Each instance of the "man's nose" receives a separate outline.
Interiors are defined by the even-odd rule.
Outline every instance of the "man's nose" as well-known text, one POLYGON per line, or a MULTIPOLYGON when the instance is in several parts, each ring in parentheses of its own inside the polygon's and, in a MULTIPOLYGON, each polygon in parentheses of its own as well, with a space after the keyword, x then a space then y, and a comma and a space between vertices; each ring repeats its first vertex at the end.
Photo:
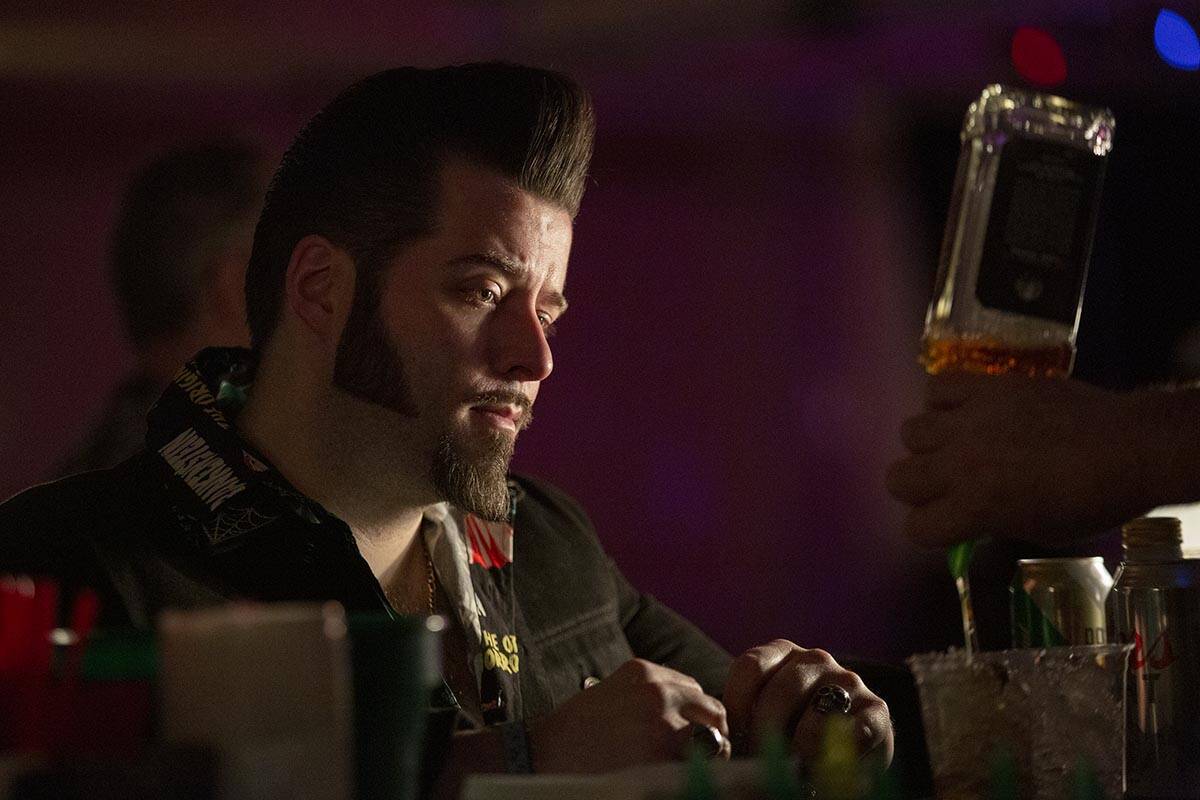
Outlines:
POLYGON ((492 367, 508 381, 533 382, 545 380, 553 370, 553 358, 547 339, 536 309, 530 308, 513 309, 496 319, 498 326, 492 348, 492 367))

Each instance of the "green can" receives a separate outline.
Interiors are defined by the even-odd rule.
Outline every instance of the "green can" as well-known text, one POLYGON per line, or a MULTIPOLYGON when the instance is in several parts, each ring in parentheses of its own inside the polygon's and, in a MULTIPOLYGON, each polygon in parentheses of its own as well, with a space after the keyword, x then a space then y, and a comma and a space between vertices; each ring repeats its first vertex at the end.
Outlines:
POLYGON ((1112 577, 1105 568, 1101 557, 1026 559, 1018 561, 1017 570, 1010 588, 1011 600, 1012 643, 1014 648, 1027 648, 1105 644, 1107 639, 1106 601, 1113 584, 1112 577))

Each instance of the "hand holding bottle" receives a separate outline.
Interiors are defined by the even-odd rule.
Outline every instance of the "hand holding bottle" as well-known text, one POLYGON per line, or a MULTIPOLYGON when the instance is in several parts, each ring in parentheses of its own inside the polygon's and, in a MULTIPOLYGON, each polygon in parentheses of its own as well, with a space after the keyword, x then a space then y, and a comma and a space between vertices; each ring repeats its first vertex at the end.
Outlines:
POLYGON ((1200 453, 1193 431, 1200 416, 1200 390, 1119 392, 1101 390, 1078 381, 956 374, 930 377, 925 410, 905 421, 900 434, 908 454, 889 467, 886 480, 888 491, 910 507, 903 527, 910 540, 936 546, 986 536, 1057 544, 1103 532, 1158 505, 1200 499, 1200 488, 1192 467, 1200 453))

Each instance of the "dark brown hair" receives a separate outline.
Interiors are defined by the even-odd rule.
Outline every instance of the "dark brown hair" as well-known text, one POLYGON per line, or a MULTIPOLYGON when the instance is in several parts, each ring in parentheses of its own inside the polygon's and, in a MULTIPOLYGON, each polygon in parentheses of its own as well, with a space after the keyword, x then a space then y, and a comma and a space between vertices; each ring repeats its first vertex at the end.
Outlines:
POLYGON ((306 235, 320 234, 353 255, 361 282, 370 279, 393 259, 403 245, 434 230, 437 167, 447 155, 458 156, 508 176, 524 189, 577 214, 582 197, 594 134, 594 115, 589 95, 570 78, 551 71, 503 63, 486 63, 427 70, 400 68, 375 74, 346 89, 308 123, 287 151, 272 182, 256 231, 246 279, 246 300, 252 347, 260 351, 278 324, 287 266, 296 243, 306 235))

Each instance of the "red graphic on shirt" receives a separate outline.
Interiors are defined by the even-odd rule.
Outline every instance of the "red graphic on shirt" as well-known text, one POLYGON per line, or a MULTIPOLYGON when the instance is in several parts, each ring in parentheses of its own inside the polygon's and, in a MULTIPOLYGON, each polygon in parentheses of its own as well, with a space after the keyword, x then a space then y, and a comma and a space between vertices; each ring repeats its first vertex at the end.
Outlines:
POLYGON ((1140 632, 1134 631, 1135 646, 1133 656, 1133 669, 1140 670, 1148 665, 1151 669, 1160 670, 1169 666, 1176 660, 1166 630, 1162 630, 1147 650, 1144 639, 1140 632))
POLYGON ((486 569, 500 568, 512 562, 512 546, 513 528, 506 523, 487 521, 469 513, 463 520, 470 553, 470 563, 478 564, 486 569))

